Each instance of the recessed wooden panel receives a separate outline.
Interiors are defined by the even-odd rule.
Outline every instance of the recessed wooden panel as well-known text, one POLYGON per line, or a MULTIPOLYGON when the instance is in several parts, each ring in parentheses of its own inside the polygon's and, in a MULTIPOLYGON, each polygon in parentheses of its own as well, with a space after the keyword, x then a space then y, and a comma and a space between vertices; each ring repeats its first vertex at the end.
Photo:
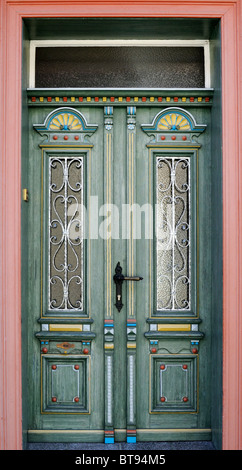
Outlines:
POLYGON ((89 413, 89 383, 90 379, 89 362, 89 357, 75 356, 62 357, 55 355, 42 356, 42 413, 89 413))
POLYGON ((151 356, 150 395, 150 412, 197 412, 197 357, 190 355, 183 356, 179 355, 176 356, 170 355, 164 356, 151 356))

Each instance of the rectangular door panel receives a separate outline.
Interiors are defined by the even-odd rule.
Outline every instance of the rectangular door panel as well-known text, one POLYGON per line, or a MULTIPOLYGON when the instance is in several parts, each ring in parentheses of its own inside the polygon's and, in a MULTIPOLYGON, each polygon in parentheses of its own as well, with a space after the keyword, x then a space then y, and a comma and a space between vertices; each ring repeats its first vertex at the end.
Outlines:
POLYGON ((139 440, 188 439, 187 429, 195 428, 194 436, 208 438, 210 426, 210 404, 209 393, 204 391, 204 386, 209 387, 210 364, 206 357, 209 344, 205 336, 210 323, 210 310, 211 312, 209 285, 203 282, 205 262, 208 270, 210 265, 209 240, 210 226, 209 175, 210 147, 206 129, 210 114, 203 109, 192 109, 173 107, 160 109, 137 109, 137 160, 139 164, 137 171, 137 202, 142 206, 148 205, 142 238, 136 242, 137 272, 142 272, 144 279, 143 288, 136 298, 138 331, 137 336, 137 435, 139 440), (206 197, 203 190, 205 184, 207 189, 206 197))
POLYGON ((83 413, 90 414, 90 356, 75 356, 71 355, 65 357, 58 355, 51 354, 42 356, 41 372, 42 376, 42 413, 83 413))
POLYGON ((30 392, 29 439, 52 440, 63 439, 67 441, 78 439, 85 440, 102 440, 104 435, 104 356, 99 352, 103 350, 103 308, 104 298, 102 281, 103 277, 103 239, 95 236, 95 224, 91 224, 91 214, 95 209, 95 197, 103 202, 103 132, 99 135, 99 128, 103 126, 103 111, 95 109, 91 110, 87 109, 82 113, 72 108, 55 107, 54 110, 48 108, 30 109, 30 117, 33 130, 30 134, 29 179, 29 231, 32 241, 29 251, 29 353, 31 358, 29 366, 30 382, 30 392), (95 262, 99 256, 100 264, 95 262))

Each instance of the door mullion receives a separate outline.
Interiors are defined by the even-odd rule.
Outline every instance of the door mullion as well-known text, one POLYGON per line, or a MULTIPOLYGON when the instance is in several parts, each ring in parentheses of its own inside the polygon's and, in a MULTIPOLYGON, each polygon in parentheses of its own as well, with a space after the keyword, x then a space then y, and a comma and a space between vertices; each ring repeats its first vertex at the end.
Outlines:
MULTIPOLYGON (((136 442, 136 336, 135 291, 136 287, 134 282, 129 282, 127 289, 128 304, 127 313, 127 442, 136 442)), ((135 218, 135 170, 136 126, 136 107, 132 106, 127 107, 127 158, 128 180, 127 197, 129 210, 127 223, 128 229, 128 275, 133 277, 136 271, 135 248, 136 219, 135 218)))
POLYGON ((112 239, 111 235, 112 231, 112 213, 110 205, 112 204, 112 189, 113 153, 113 107, 109 106, 104 107, 104 160, 105 164, 104 175, 104 195, 107 213, 106 216, 107 223, 106 228, 106 233, 103 233, 105 244, 105 302, 104 333, 105 367, 105 443, 114 443, 114 420, 113 405, 114 401, 113 397, 114 387, 114 323, 113 318, 112 281, 112 239))

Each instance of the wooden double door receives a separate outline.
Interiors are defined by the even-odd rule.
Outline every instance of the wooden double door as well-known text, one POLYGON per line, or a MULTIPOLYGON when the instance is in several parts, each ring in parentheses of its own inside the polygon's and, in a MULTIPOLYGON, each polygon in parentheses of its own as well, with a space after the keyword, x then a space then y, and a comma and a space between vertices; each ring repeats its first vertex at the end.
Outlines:
POLYGON ((211 151, 209 132, 211 95, 195 92, 183 91, 183 95, 127 93, 80 96, 74 90, 67 94, 42 91, 29 91, 29 124, 28 191, 26 198, 26 223, 24 229, 28 235, 28 272, 26 276, 28 327, 28 440, 33 441, 99 442, 210 439, 211 320, 211 247, 210 180, 211 151))

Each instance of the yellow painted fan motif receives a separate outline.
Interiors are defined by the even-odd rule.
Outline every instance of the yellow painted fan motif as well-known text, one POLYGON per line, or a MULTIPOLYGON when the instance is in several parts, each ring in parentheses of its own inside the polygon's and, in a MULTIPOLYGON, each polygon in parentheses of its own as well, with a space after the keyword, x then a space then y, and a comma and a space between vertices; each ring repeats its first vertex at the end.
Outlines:
POLYGON ((49 129, 52 130, 65 130, 78 131, 83 129, 82 123, 81 122, 75 115, 68 113, 63 113, 54 117, 51 121, 49 125, 49 129))
POLYGON ((173 131, 177 131, 181 130, 182 131, 191 130, 191 126, 189 122, 185 117, 180 114, 172 113, 168 114, 167 114, 160 119, 158 123, 158 129, 165 131, 171 130, 173 131))

